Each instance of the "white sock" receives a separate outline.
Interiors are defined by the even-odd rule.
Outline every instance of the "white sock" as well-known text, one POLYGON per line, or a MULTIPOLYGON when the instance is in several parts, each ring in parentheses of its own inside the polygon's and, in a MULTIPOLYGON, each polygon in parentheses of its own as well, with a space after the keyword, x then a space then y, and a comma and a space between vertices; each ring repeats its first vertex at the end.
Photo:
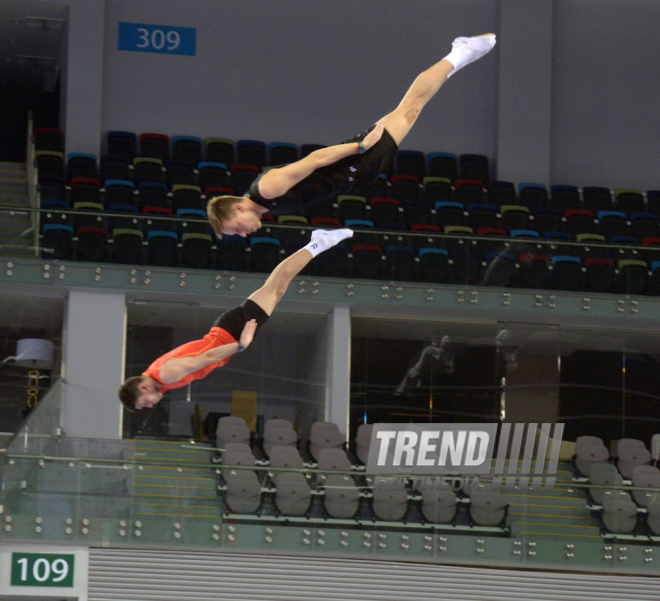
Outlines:
POLYGON ((455 68, 449 73, 448 78, 465 66, 477 60, 485 55, 495 46, 496 38, 495 34, 485 34, 485 35, 470 37, 462 37, 456 38, 452 44, 452 51, 442 60, 448 60, 455 68))
POLYGON ((353 230, 345 228, 344 229, 328 230, 316 230, 312 232, 311 242, 303 248, 315 257, 320 253, 334 246, 345 239, 353 236, 353 230))

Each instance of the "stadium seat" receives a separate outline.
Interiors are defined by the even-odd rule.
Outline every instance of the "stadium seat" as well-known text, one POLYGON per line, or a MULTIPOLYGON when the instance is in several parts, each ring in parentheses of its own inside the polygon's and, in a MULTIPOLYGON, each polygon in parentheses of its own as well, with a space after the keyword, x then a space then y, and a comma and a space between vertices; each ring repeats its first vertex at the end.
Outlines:
POLYGON ((386 278, 398 281, 408 281, 412 280, 415 266, 415 252, 413 248, 409 247, 385 247, 385 254, 386 258, 385 269, 386 278))
POLYGON ((448 250, 441 248, 420 248, 418 251, 419 258, 418 275, 420 281, 430 283, 444 283, 448 281, 450 272, 448 250))
POLYGON ((41 258, 48 260, 71 260, 73 257, 73 248, 72 244, 73 236, 73 226, 61 223, 49 223, 42 225, 42 243, 41 258))
POLYGON ((314 460, 318 461, 321 450, 326 449, 343 449, 345 445, 345 439, 343 435, 340 431, 337 425, 332 422, 313 422, 310 433, 309 446, 310 453, 314 460))
POLYGON ((268 145, 268 164, 272 166, 276 166, 294 163, 299 159, 299 150, 297 145, 289 143, 277 142, 273 142, 268 145))
POLYGON ((279 240, 275 238, 265 237, 254 237, 250 239, 250 271, 264 273, 268 273, 272 272, 282 259, 280 255, 281 245, 279 240))
POLYGON ((417 177, 421 182, 426 175, 426 158, 423 152, 412 150, 401 150, 396 153, 395 160, 395 173, 398 175, 405 175, 417 177))
POLYGON ((73 209, 82 213, 74 215, 75 230, 82 227, 105 227, 105 217, 102 215, 104 208, 102 204, 97 202, 75 202, 73 209))
POLYGON ((552 257, 553 277, 553 283, 554 287, 560 290, 579 290, 583 277, 583 271, 582 262, 580 258, 573 256, 555 255, 552 257))
POLYGON ((487 183, 489 180, 489 168, 488 159, 485 155, 473 154, 462 154, 459 158, 460 175, 461 179, 476 180, 482 183, 482 185, 487 183))
POLYGON ((256 140, 238 140, 236 143, 236 149, 237 163, 239 164, 255 166, 260 172, 267 163, 267 159, 266 146, 264 142, 256 140))
POLYGON ((614 534, 630 534, 635 530, 638 518, 636 505, 630 498, 629 492, 621 491, 617 491, 604 498, 602 503, 603 509, 602 519, 605 527, 608 531, 614 534))
POLYGON ((576 445, 575 466, 581 476, 589 478, 592 466, 597 463, 603 463, 608 461, 610 455, 608 449, 602 443, 576 445))
POLYGON ((378 519, 385 521, 402 521, 408 512, 408 496, 403 479, 377 477, 374 483, 372 507, 375 515, 378 519))
POLYGON ((362 220, 366 219, 367 209, 366 198, 361 196, 351 195, 339 195, 337 198, 338 209, 337 214, 337 218, 344 223, 347 220, 362 220))
POLYGON ((565 211, 566 227, 566 231, 574 237, 580 234, 589 233, 593 233, 595 228, 595 216, 592 211, 579 209, 569 209, 565 211))
POLYGON ((63 149, 63 134, 61 130, 57 128, 45 127, 36 127, 32 129, 32 134, 35 146, 35 150, 40 151, 40 150, 61 152, 63 149))
POLYGON ((141 264, 143 252, 143 233, 139 229, 119 228, 112 229, 112 261, 116 263, 127 264, 141 264))
MULTIPOLYGON (((660 489, 660 471, 657 467, 649 465, 638 465, 633 468, 631 478, 632 486, 636 488, 651 488, 660 489)), ((641 507, 647 507, 656 496, 660 496, 655 492, 647 492, 643 490, 632 490, 632 495, 636 503, 641 507)))
POLYGON ((550 280, 549 261, 548 257, 542 255, 528 254, 524 254, 519 256, 518 262, 519 266, 519 271, 522 283, 527 287, 532 288, 546 288, 550 280))
POLYGON ((433 489, 422 491, 421 498, 421 510, 425 520, 433 524, 448 524, 453 522, 457 511, 457 501, 455 493, 451 490, 433 489))
POLYGON ((463 178, 454 181, 454 196, 456 201, 465 205, 474 204, 483 204, 485 200, 485 195, 483 185, 480 180, 468 179, 463 178))
POLYGON ((279 475, 276 488, 275 503, 279 512, 285 516, 303 516, 309 511, 311 500, 311 490, 304 476, 300 473, 284 472, 279 475))
POLYGON ((166 185, 152 182, 141 182, 138 186, 138 205, 141 210, 147 207, 154 207, 169 208, 169 204, 168 189, 166 185))
POLYGON ((162 134, 148 133, 144 133, 139 136, 140 144, 140 156, 149 158, 158 159, 163 166, 170 158, 170 151, 169 146, 170 142, 168 136, 162 134))
POLYGON ((511 285, 515 278, 517 266, 515 255, 507 252, 489 252, 484 255, 486 266, 481 283, 484 285, 505 287, 511 285))
POLYGON ((137 138, 136 134, 131 132, 117 131, 109 131, 106 135, 108 152, 106 153, 110 156, 120 158, 127 162, 132 163, 133 159, 137 156, 136 146, 137 138))
POLYGON ((586 281, 589 289, 598 292, 610 292, 614 286, 616 275, 616 270, 614 261, 610 259, 600 258, 588 258, 585 260, 586 274, 586 281))
POLYGON ((223 235, 221 240, 217 241, 217 268, 229 271, 244 271, 246 262, 246 239, 240 236, 231 236, 223 235))
POLYGON ((450 153, 436 152, 428 154, 428 176, 435 177, 445 178, 453 182, 458 176, 458 164, 456 155, 450 153))
POLYGON ((530 212, 528 208, 520 205, 502 205, 500 209, 501 219, 501 228, 506 230, 506 231, 527 229, 529 224, 530 212))
POLYGON ((597 213, 598 227, 598 232, 608 240, 613 236, 625 236, 628 234, 627 219, 625 213, 614 211, 601 211, 597 213))
POLYGON ((228 168, 235 163, 235 148, 234 143, 232 140, 225 138, 207 138, 205 141, 205 161, 224 164, 228 168))
POLYGON ((630 215, 631 227, 631 235, 640 240, 647 238, 655 238, 658 234, 658 224, 659 220, 658 216, 651 213, 633 213, 630 215))
POLYGON ((389 223, 393 224, 399 222, 400 210, 400 204, 398 200, 387 198, 371 198, 369 202, 370 209, 369 212, 369 219, 375 223, 389 223))
POLYGON ((568 210, 581 209, 580 200, 580 195, 579 190, 576 186, 568 185, 553 185, 551 188, 551 205, 563 214, 568 210))
POLYGON ((580 255, 583 260, 590 258, 609 258, 611 253, 612 248, 605 248, 604 246, 606 243, 605 237, 599 234, 582 233, 576 235, 576 241, 582 245, 580 248, 580 255))
POLYGON ((497 222, 497 210, 494 205, 486 204, 468 204, 467 209, 468 214, 467 223, 474 231, 485 228, 496 228, 497 222))
POLYGON ((518 201, 520 205, 528 207, 532 211, 534 211, 548 206, 548 193, 546 188, 544 185, 535 183, 519 183, 518 201))
POLYGON ((203 269, 208 269, 212 267, 212 262, 211 255, 213 243, 211 235, 202 233, 188 232, 182 234, 181 238, 182 242, 181 255, 182 265, 189 267, 203 269))
POLYGON ((86 178, 97 179, 99 176, 96 156, 92 154, 78 153, 69 153, 67 157, 67 181, 69 181, 73 178, 86 178))
POLYGON ((322 253, 314 260, 316 275, 323 277, 348 277, 348 267, 349 263, 348 256, 348 246, 345 244, 339 244, 322 253))
POLYGON ((494 205, 499 209, 503 205, 516 205, 517 203, 516 191, 513 183, 508 181, 496 181, 488 181, 486 197, 488 203, 494 205))
POLYGON ((171 205, 174 212, 182 209, 205 210, 206 204, 206 200, 202 194, 200 186, 174 185, 172 188, 172 194, 171 205))
POLYGON ((194 167, 197 163, 179 160, 170 160, 166 165, 166 182, 168 186, 179 185, 195 185, 195 169, 194 167))
POLYGON ((255 473, 249 470, 231 470, 225 475, 226 485, 225 502, 230 510, 239 514, 252 514, 257 513, 261 504, 261 485, 255 473))
POLYGON ((647 193, 647 211, 660 217, 660 190, 648 190, 647 193))
POLYGON ((422 190, 421 180, 415 176, 401 175, 393 175, 390 179, 392 197, 402 202, 410 202, 419 200, 421 196, 422 190))
MULTIPOLYGON (((230 167, 229 186, 234 189, 236 196, 243 196, 248 190, 253 181, 258 177, 260 170, 255 166, 243 164, 235 164, 230 167)), ((200 187, 204 189, 204 185, 200 187)))
POLYGON ((482 262, 480 254, 467 248, 463 250, 454 251, 451 255, 453 263, 452 276, 452 280, 458 284, 471 285, 476 285, 481 283, 482 279, 482 262))
POLYGON ((637 260, 618 260, 619 280, 619 286, 624 293, 629 294, 634 294, 639 295, 644 293, 646 289, 648 274, 648 266, 645 261, 637 260))
POLYGON ((100 191, 101 183, 98 179, 82 177, 78 177, 70 180, 70 188, 69 201, 71 205, 75 205, 75 203, 82 202, 97 203, 102 205, 100 191))
POLYGON ((373 428, 373 424, 363 424, 365 423, 359 425, 356 433, 355 444, 355 454, 360 462, 365 465, 367 464, 373 428))
POLYGON ((376 245, 362 244, 357 244, 352 246, 351 252, 352 256, 352 272, 354 277, 365 279, 378 279, 381 271, 382 257, 382 248, 376 245))
POLYGON ((200 162, 198 165, 198 176, 199 186, 203 191, 207 191, 208 196, 208 188, 227 188, 230 184, 230 176, 227 167, 224 163, 210 162, 200 162))
POLYGON ((123 180, 130 180, 132 176, 131 173, 132 158, 130 161, 121 157, 109 156, 110 155, 101 157, 100 172, 100 177, 101 181, 112 179, 123 180))
POLYGON ((448 226, 462 226, 464 222, 464 216, 465 212, 463 204, 458 202, 438 201, 435 205, 435 221, 437 226, 443 229, 448 226))
POLYGON ((62 152, 54 151, 45 151, 35 151, 35 160, 39 179, 53 177, 64 177, 64 156, 62 152))
POLYGON ((631 215, 634 213, 641 213, 645 211, 645 205, 642 191, 633 189, 615 189, 615 209, 627 215, 631 215))
POLYGON ((607 188, 590 186, 592 187, 584 187, 582 191, 583 197, 583 208, 597 214, 600 211, 609 211, 613 209, 611 194, 610 190, 607 188))
POLYGON ((504 526, 509 504, 506 496, 501 493, 494 491, 475 491, 470 496, 469 514, 472 521, 479 526, 504 526))
POLYGON ((454 192, 452 183, 448 178, 434 177, 425 177, 422 181, 422 194, 420 200, 428 206, 433 207, 438 202, 450 202, 454 200, 454 192))
POLYGON ((621 486, 623 483, 623 479, 613 464, 605 462, 594 462, 589 471, 589 480, 592 485, 589 489, 589 493, 594 502, 601 505, 606 494, 611 489, 607 489, 608 486, 621 486))
POLYGON ((135 183, 145 182, 160 183, 164 183, 165 177, 162 159, 150 157, 136 157, 133 161, 133 179, 135 183))
POLYGON ((562 230, 562 213, 557 209, 553 207, 544 207, 535 210, 534 212, 533 219, 534 229, 542 235, 548 232, 556 232, 562 230))
POLYGON ((174 136, 172 139, 172 159, 175 161, 180 161, 188 163, 192 165, 196 165, 201 161, 202 153, 202 142, 200 138, 191 136, 174 136))
POLYGON ((115 229, 120 228, 125 228, 129 229, 142 230, 144 222, 145 221, 137 218, 138 212, 138 207, 130 205, 110 204, 107 210, 112 214, 107 217, 108 228, 111 232, 115 229))
POLYGON ((171 231, 157 230, 152 230, 147 232, 147 262, 152 265, 163 266, 175 266, 177 262, 177 255, 178 237, 176 233, 171 231))
POLYGON ((80 227, 77 231, 76 259, 80 261, 99 263, 107 261, 108 247, 109 232, 106 228, 100 227, 80 227))
POLYGON ((328 475, 324 484, 324 508, 329 516, 336 519, 350 519, 354 517, 359 509, 360 501, 360 492, 352 478, 346 475, 328 475))

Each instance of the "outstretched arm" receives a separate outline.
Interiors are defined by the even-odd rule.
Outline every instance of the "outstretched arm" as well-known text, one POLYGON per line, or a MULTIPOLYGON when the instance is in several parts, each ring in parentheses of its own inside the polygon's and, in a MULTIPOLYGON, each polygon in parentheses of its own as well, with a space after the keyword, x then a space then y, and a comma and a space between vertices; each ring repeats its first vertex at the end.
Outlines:
POLYGON ((173 358, 163 364, 160 370, 160 375, 161 381, 165 384, 171 384, 179 381, 185 377, 207 366, 221 361, 238 352, 239 344, 246 349, 253 340, 257 325, 256 320, 250 320, 245 325, 240 338, 239 342, 234 342, 211 349, 195 357, 173 358))
MULTIPOLYGON (((357 142, 332 146, 315 151, 304 158, 294 163, 278 169, 272 169, 263 175, 258 184, 260 194, 266 199, 275 198, 281 196, 317 169, 334 163, 348 156, 358 153, 359 146, 357 142)), ((384 122, 379 122, 376 126, 363 140, 361 145, 366 149, 371 148, 381 137, 384 130, 384 122)))

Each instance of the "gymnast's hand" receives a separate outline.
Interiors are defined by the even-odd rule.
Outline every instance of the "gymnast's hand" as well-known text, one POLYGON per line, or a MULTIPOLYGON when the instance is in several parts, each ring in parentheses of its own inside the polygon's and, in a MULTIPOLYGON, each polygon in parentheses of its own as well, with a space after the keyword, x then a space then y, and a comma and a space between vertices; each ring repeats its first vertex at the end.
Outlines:
POLYGON ((380 139, 384 131, 384 122, 380 120, 375 126, 373 130, 363 139, 362 143, 363 147, 367 150, 377 143, 380 139))
POLYGON ((239 343, 242 347, 246 348, 250 345, 252 341, 257 327, 257 323, 254 318, 246 323, 242 332, 239 343))

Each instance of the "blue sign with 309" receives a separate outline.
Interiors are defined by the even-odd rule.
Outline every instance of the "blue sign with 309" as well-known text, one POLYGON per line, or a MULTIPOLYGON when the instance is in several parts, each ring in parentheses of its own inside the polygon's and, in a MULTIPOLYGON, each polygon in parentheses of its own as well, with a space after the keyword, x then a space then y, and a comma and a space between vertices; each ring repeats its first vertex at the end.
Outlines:
POLYGON ((118 50, 192 56, 196 56, 196 28, 182 27, 176 27, 120 22, 118 36, 118 50))

